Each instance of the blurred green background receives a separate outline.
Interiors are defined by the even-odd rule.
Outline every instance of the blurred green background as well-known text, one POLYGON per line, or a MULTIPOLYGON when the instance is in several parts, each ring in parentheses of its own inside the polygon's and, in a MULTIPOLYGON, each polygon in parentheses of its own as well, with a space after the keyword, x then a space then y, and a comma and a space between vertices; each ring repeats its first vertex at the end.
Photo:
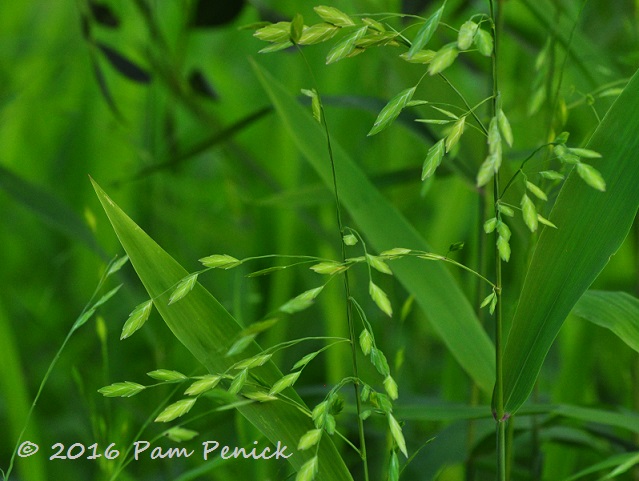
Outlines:
MULTIPOLYGON (((272 109, 249 64, 250 56, 276 76, 296 96, 302 88, 317 87, 324 98, 330 131, 394 205, 401 210, 436 251, 445 254, 454 242, 478 244, 482 207, 473 182, 485 142, 472 132, 460 153, 438 171, 436 181, 422 185, 418 179, 425 153, 442 131, 423 129, 408 120, 374 137, 365 137, 381 107, 396 93, 415 84, 425 69, 402 61, 393 48, 375 50, 325 67, 326 44, 304 49, 309 65, 293 50, 260 56, 264 44, 238 27, 262 20, 286 20, 298 12, 314 23, 313 2, 258 0, 242 2, 145 0, 78 2, 3 2, 0 6, 0 242, 1 248, 0 331, 0 465, 5 471, 34 395, 59 346, 93 292, 108 260, 122 252, 87 178, 94 177, 130 216, 187 269, 198 269, 197 259, 218 252, 241 258, 272 253, 340 257, 332 194, 300 156, 272 109)), ((503 0, 504 22, 499 72, 505 107, 515 131, 515 148, 508 155, 515 169, 525 155, 548 138, 550 108, 540 102, 562 76, 560 91, 567 107, 566 128, 575 146, 584 144, 615 96, 605 89, 619 87, 637 68, 639 3, 631 0, 579 2, 575 0, 503 0), (534 64, 549 40, 553 43, 541 68, 534 64)), ((95 392, 102 386, 124 379, 148 384, 145 373, 159 367, 201 374, 193 358, 174 338, 156 313, 138 336, 119 342, 120 329, 129 312, 147 297, 129 265, 118 274, 124 288, 72 337, 42 394, 24 438, 40 444, 40 454, 20 461, 11 479, 110 479, 114 464, 103 460, 48 461, 55 442, 127 446, 155 408, 167 402, 168 388, 131 399, 106 399, 95 392)), ((607 331, 570 316, 544 367, 535 400, 639 409, 639 364, 633 351, 607 331)), ((391 322, 376 313, 372 318, 378 338, 395 372, 405 405, 422 406, 414 417, 424 418, 429 406, 471 405, 472 384, 433 333, 421 311, 409 309, 391 322)), ((414 420, 404 430, 415 449, 437 434, 440 443, 426 448, 413 462, 420 479, 487 479, 493 457, 492 423, 475 425, 475 444, 467 445, 467 422, 414 420), (462 472, 469 458, 477 459, 476 478, 462 472)), ((251 323, 318 281, 306 268, 249 280, 241 270, 210 273, 201 280, 241 323, 251 323)), ((562 479, 579 469, 636 446, 636 440, 590 426, 558 420, 542 433, 543 479, 562 479)), ((209 465, 196 458, 185 460, 134 462, 117 479, 226 479, 238 472, 250 479, 284 479, 286 465, 239 461, 209 465)), ((265 345, 302 335, 347 335, 338 283, 310 310, 283 322, 259 340, 265 345)), ((636 229, 594 285, 598 288, 637 293, 636 229)), ((348 375, 348 350, 333 350, 298 382, 301 395, 317 401, 325 386, 348 375)), ((252 429, 232 413, 210 413, 192 424, 202 438, 247 445, 254 439, 252 429)), ((474 105, 487 96, 488 60, 467 56, 446 74, 474 105)), ((349 0, 322 2, 350 13, 402 12, 427 16, 441 4, 429 1, 349 0)), ((515 256, 505 269, 511 307, 527 263, 525 225, 513 225, 515 256)), ((474 13, 487 11, 487 1, 448 0, 443 21, 457 27, 474 13)), ((459 103, 444 83, 431 78, 418 89, 419 97, 459 103)), ((398 283, 383 283, 398 312, 409 296, 398 283)), ((475 296, 476 282, 461 270, 450 270, 470 297, 475 296)), ((385 454, 386 440, 382 429, 371 431, 372 452, 385 454)), ((453 254, 461 262, 477 265, 473 248, 453 254)), ((287 369, 306 351, 300 350, 277 359, 287 369)), ((354 277, 355 292, 366 299, 367 277, 354 277)), ((454 40, 454 33, 444 27, 435 35, 439 45, 454 40)), ((520 467, 542 458, 522 448, 520 467)), ((151 425, 142 438, 151 438, 166 427, 151 425)), ((381 477, 383 455, 371 463, 381 477)), ((411 20, 389 19, 399 29, 411 20)), ((531 444, 522 434, 515 443, 531 444)), ((513 475, 530 480, 529 471, 513 475)))

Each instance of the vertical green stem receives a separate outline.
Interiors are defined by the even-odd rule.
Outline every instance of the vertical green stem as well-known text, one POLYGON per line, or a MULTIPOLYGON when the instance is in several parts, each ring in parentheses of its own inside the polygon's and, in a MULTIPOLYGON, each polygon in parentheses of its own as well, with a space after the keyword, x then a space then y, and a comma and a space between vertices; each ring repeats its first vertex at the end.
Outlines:
MULTIPOLYGON (((344 288, 346 300, 346 312, 350 343, 351 347, 353 376, 355 380, 353 384, 356 404, 356 411, 360 446, 359 447, 359 453, 362 461, 364 476, 364 481, 369 481, 369 476, 365 435, 364 422, 361 415, 362 411, 362 405, 360 397, 360 389, 357 358, 357 342, 352 312, 353 308, 348 271, 344 271, 344 288)), ((315 85, 316 90, 320 105, 321 119, 321 124, 325 132, 327 143, 327 149, 330 161, 337 223, 339 231, 341 248, 342 260, 346 262, 346 245, 344 241, 345 232, 341 214, 341 203, 340 199, 335 165, 329 129, 326 119, 324 107, 314 75, 306 56, 299 47, 297 49, 302 57, 307 67, 315 85)))
MULTIPOLYGON (((497 481, 506 481, 507 477, 506 466, 507 453, 506 444, 506 416, 504 412, 503 369, 503 343, 502 290, 502 268, 500 256, 496 245, 495 259, 496 287, 495 291, 497 297, 495 331, 496 382, 494 396, 494 404, 496 424, 497 464, 497 481)), ((498 32, 498 10, 499 5, 495 5, 495 0, 489 0, 494 46, 492 54, 492 87, 493 91, 492 106, 492 117, 497 114, 499 95, 497 68, 498 32)), ((493 188, 493 196, 496 217, 500 220, 500 213, 497 208, 499 197, 499 172, 494 175, 493 188)))

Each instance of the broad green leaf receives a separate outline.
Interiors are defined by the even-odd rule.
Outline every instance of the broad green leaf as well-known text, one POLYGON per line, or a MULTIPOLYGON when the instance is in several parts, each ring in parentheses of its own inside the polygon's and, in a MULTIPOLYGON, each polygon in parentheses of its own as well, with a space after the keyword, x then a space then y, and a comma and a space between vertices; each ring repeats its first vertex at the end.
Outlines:
POLYGON ((617 250, 628 233, 639 207, 639 164, 635 159, 639 146, 639 118, 636 114, 639 109, 639 75, 635 74, 621 96, 617 99, 596 130, 587 148, 603 154, 597 165, 609 186, 604 194, 584 184, 573 169, 564 183, 549 219, 560 229, 544 229, 539 237, 520 296, 504 352, 504 375, 505 413, 514 414, 529 396, 547 353, 567 315, 617 250))
POLYGON ((579 299, 572 313, 595 324, 610 330, 635 351, 639 352, 639 299, 625 292, 613 292, 589 290, 579 299))
POLYGON ((120 338, 122 340, 128 338, 135 332, 142 327, 149 317, 153 304, 153 300, 149 300, 140 304, 132 311, 124 325, 122 331, 120 338))
POLYGON ((347 36, 336 44, 329 52, 326 59, 326 64, 334 63, 346 57, 352 53, 355 47, 355 42, 364 36, 368 27, 364 26, 347 36))
POLYGON ((440 73, 453 64, 459 53, 455 42, 446 45, 437 51, 429 65, 428 72, 430 76, 435 75, 440 73))
POLYGON ((155 422, 169 422, 188 413, 195 403, 197 398, 187 398, 178 401, 168 406, 156 417, 155 422))
POLYGON ((375 121, 373 126, 367 135, 371 136, 376 134, 384 129, 394 121, 412 98, 417 87, 413 87, 405 90, 394 96, 381 111, 375 121))
POLYGON ((446 1, 433 15, 428 18, 415 37, 407 54, 407 58, 410 59, 425 46, 432 37, 438 26, 442 16, 446 1))
MULTIPOLYGON (((229 348, 241 332, 241 326, 203 286, 197 284, 187 298, 170 306, 167 303, 171 287, 188 275, 187 271, 174 260, 120 209, 94 181, 94 188, 133 266, 150 296, 158 301, 157 309, 167 325, 177 338, 211 374, 226 372, 237 360, 225 356, 229 348)), ((287 403, 273 402, 269 403, 240 403, 235 408, 274 444, 280 441, 285 445, 295 446, 302 435, 314 427, 308 417, 297 408, 287 403)), ((324 439, 319 447, 318 474, 322 480, 335 481, 352 481, 351 475, 331 439, 324 439)), ((272 385, 283 375, 271 361, 251 372, 267 385, 272 385)), ((312 457, 305 452, 299 452, 287 460, 297 470, 312 457)), ((255 342, 246 349, 249 356, 258 355, 262 351, 255 342)), ((294 391, 288 396, 297 403, 304 403, 294 391)), ((316 126, 320 127, 309 115, 308 120, 316 126)))
POLYGON ((334 7, 326 6, 317 6, 313 8, 317 14, 326 22, 339 27, 346 27, 355 25, 354 21, 346 14, 334 7))
MULTIPOLYGON (((394 261, 393 270, 394 274, 416 300, 428 317, 430 324, 456 359, 482 389, 487 392, 492 391, 494 380, 494 347, 479 323, 472 307, 450 273, 440 262, 418 263, 401 260, 394 261)), ((340 198, 360 231, 366 236, 368 242, 376 251, 381 252, 399 245, 426 252, 434 251, 407 221, 400 212, 389 203, 336 141, 332 139, 336 173, 341 185, 340 198), (383 225, 378 221, 384 219, 383 225)), ((303 106, 270 74, 253 62, 255 71, 292 138, 306 159, 329 189, 333 184, 330 164, 327 160, 325 133, 303 106)))
POLYGON ((98 390, 99 393, 106 397, 129 397, 133 396, 137 394, 146 388, 145 386, 129 381, 121 382, 114 383, 108 386, 103 387, 98 390))
POLYGON ((478 28, 478 24, 471 20, 468 20, 461 26, 458 34, 457 43, 459 50, 467 50, 472 46, 473 40, 478 28))

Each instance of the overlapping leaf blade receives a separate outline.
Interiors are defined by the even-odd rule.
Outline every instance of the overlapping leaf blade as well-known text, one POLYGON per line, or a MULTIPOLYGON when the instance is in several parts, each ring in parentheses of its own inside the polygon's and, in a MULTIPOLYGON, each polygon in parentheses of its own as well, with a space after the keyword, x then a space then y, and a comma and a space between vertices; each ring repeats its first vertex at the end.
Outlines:
MULTIPOLYGON (((483 390, 490 391, 494 382, 494 348, 486 333, 481 327, 471 306, 450 274, 442 264, 437 262, 419 263, 409 260, 396 260, 393 265, 393 271, 402 284, 414 295, 435 329, 454 357, 483 390)), ((381 251, 398 246, 427 251, 432 250, 398 210, 394 208, 372 184, 343 149, 332 139, 332 146, 342 202, 370 243, 376 250, 381 251)), ((256 73, 296 145, 328 187, 332 186, 331 166, 326 151, 325 134, 322 128, 273 76, 254 63, 256 73)))
POLYGON ((639 206, 639 163, 637 157, 639 150, 639 117, 635 114, 639 108, 639 75, 635 74, 626 88, 607 114, 593 136, 588 148, 601 153, 603 157, 596 163, 608 186, 606 192, 600 192, 585 184, 574 171, 570 174, 561 191, 550 217, 558 229, 546 228, 542 231, 527 274, 504 353, 504 381, 505 411, 512 414, 525 402, 533 387, 547 353, 567 315, 622 243, 632 224, 639 206))
MULTIPOLYGON (((195 285, 189 295, 179 302, 169 305, 169 298, 174 286, 188 274, 183 268, 120 209, 94 181, 94 188, 113 227, 133 266, 168 327, 193 355, 201 363, 213 374, 226 371, 238 359, 226 356, 227 351, 241 331, 241 327, 214 297, 199 283, 195 285)), ((274 401, 267 403, 255 403, 242 405, 236 408, 273 443, 281 442, 290 447, 297 446, 300 437, 313 427, 312 421, 296 408, 285 402, 274 401)), ((334 481, 345 481, 353 479, 330 439, 326 439, 319 448, 319 478, 334 481)), ((271 361, 253 371, 270 386, 281 378, 282 374, 271 361)), ((311 457, 308 452, 297 452, 288 459, 297 471, 311 457)), ((258 354, 261 348, 253 341, 243 354, 247 357, 258 354)), ((295 400, 301 401, 296 395, 295 400)))

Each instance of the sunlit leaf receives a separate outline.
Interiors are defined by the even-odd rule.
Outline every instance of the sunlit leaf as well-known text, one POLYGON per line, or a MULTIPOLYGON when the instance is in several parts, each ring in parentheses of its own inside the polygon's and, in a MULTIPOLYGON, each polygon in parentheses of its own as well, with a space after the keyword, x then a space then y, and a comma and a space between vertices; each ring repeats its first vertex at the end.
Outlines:
POLYGON ((197 398, 187 398, 176 402, 172 404, 167 407, 156 417, 155 422, 169 422, 188 413, 195 403, 197 398))
POLYGON ((410 48, 407 54, 407 58, 410 59, 425 46, 432 37, 438 26, 442 16, 446 1, 444 4, 433 14, 426 20, 423 26, 422 26, 413 40, 410 48))
POLYGON ((413 94, 415 93, 416 87, 412 87, 401 92, 392 98, 382 110, 379 114, 367 136, 375 135, 384 129, 394 121, 399 115, 406 105, 412 98, 413 94))

